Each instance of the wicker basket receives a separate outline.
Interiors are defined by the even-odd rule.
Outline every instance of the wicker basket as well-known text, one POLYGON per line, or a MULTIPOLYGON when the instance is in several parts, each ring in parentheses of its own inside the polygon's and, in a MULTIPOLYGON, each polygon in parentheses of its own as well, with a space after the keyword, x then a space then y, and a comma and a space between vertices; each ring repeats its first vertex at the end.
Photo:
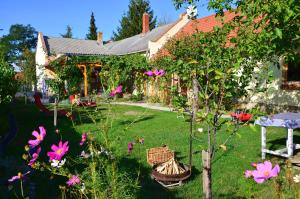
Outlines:
POLYGON ((172 151, 166 146, 162 147, 158 147, 149 149, 147 149, 147 161, 151 166, 168 161, 169 159, 174 158, 175 154, 174 151, 172 151))

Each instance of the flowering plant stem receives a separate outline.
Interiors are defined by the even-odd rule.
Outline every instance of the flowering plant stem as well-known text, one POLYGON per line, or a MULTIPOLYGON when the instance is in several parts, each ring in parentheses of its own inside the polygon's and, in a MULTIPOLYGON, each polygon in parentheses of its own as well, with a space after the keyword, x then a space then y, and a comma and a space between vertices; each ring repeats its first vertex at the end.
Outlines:
POLYGON ((21 194, 24 199, 23 185, 22 179, 20 179, 20 180, 21 194))

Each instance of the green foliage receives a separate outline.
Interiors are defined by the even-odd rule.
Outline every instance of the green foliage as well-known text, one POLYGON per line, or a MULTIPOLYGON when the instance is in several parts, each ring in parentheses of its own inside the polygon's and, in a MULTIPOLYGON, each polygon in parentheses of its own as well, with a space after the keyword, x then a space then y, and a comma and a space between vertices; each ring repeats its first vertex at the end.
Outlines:
POLYGON ((26 49, 32 50, 36 47, 37 37, 37 33, 35 29, 32 26, 28 25, 27 26, 20 24, 15 24, 10 27, 9 34, 3 36, 0 41, 0 54, 7 59, 11 60, 9 61, 14 61, 19 59, 22 55, 23 50, 26 49))
POLYGON ((0 61, 0 100, 0 104, 6 103, 11 101, 16 93, 18 88, 18 84, 16 80, 14 79, 15 73, 13 69, 9 64, 2 61, 0 61))
POLYGON ((148 62, 145 56, 138 54, 130 54, 132 55, 118 56, 81 56, 73 57, 69 60, 67 64, 75 65, 76 63, 85 62, 96 63, 100 63, 101 65, 100 77, 102 86, 107 90, 113 89, 119 85, 123 85, 123 91, 131 93, 135 87, 139 92, 141 84, 144 80, 145 76, 143 74, 148 68, 148 62))
POLYGON ((128 12, 122 16, 122 18, 120 22, 120 27, 117 28, 116 32, 113 32, 113 36, 112 39, 117 41, 118 40, 124 39, 138 34, 142 33, 142 18, 144 13, 148 13, 149 15, 149 23, 150 29, 151 31, 154 27, 155 29, 157 19, 154 16, 153 11, 150 6, 149 0, 130 0, 128 8, 128 12))
POLYGON ((66 56, 56 60, 52 62, 51 61, 51 66, 56 74, 58 76, 54 79, 52 79, 46 80, 48 85, 52 89, 54 93, 58 95, 58 96, 71 95, 79 93, 80 89, 80 84, 83 80, 83 76, 81 70, 76 66, 76 62, 72 60, 65 60, 66 56), (67 85, 65 83, 66 81, 67 85))
POLYGON ((28 49, 24 49, 22 55, 22 61, 20 61, 19 66, 22 72, 23 76, 22 80, 21 78, 22 83, 22 87, 23 87, 25 91, 29 91, 32 89, 32 85, 35 84, 36 80, 36 68, 35 57, 35 53, 31 51, 28 49))
POLYGON ((72 38, 73 36, 72 30, 71 26, 67 25, 66 32, 65 34, 61 34, 62 37, 65 38, 72 38))
POLYGON ((92 12, 90 20, 90 25, 88 34, 86 36, 87 39, 92 40, 97 40, 97 26, 96 28, 94 13, 92 12))
POLYGON ((79 85, 82 81, 83 80, 83 76, 82 73, 78 67, 72 65, 68 65, 68 66, 63 67, 59 74, 60 79, 68 81, 67 82, 67 87, 69 94, 74 94, 79 93, 80 85, 79 85))

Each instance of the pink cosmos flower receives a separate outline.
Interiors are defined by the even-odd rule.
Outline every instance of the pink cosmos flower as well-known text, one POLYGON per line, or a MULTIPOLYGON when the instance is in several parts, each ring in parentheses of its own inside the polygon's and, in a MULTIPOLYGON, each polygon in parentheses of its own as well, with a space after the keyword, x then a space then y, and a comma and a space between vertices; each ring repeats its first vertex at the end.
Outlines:
POLYGON ((60 161, 62 158, 68 151, 69 150, 68 141, 67 141, 64 143, 63 144, 61 140, 58 145, 59 146, 57 146, 53 144, 51 147, 51 149, 52 151, 47 153, 48 157, 49 155, 50 161, 55 160, 56 160, 60 161))
POLYGON ((254 172, 250 170, 246 170, 244 174, 246 178, 250 178, 252 176, 252 172, 254 172))
POLYGON ((82 134, 82 137, 80 142, 80 146, 82 146, 86 141, 87 137, 87 133, 83 133, 85 134, 82 134))
POLYGON ((46 131, 44 127, 42 126, 39 127, 40 133, 40 135, 37 131, 33 131, 32 134, 32 135, 37 138, 34 140, 29 140, 28 143, 29 144, 31 148, 33 148, 39 145, 43 140, 46 134, 46 131))
POLYGON ((33 152, 32 158, 29 162, 28 165, 32 167, 34 163, 35 163, 38 158, 41 151, 41 147, 40 146, 34 154, 33 152))
POLYGON ((120 85, 119 86, 111 91, 110 96, 113 97, 117 94, 120 93, 122 93, 122 89, 123 87, 124 86, 120 85))
POLYGON ((252 172, 252 176, 253 176, 255 181, 260 184, 264 182, 264 181, 273 177, 279 176, 278 175, 279 171, 280 173, 280 168, 278 164, 272 169, 272 163, 269 161, 264 161, 266 162, 257 164, 257 169, 252 172))
POLYGON ((22 179, 22 178, 30 173, 30 171, 26 172, 25 174, 22 174, 20 171, 17 176, 14 176, 9 179, 8 178, 8 182, 13 182, 17 180, 22 179))
POLYGON ((128 154, 132 154, 131 153, 133 149, 133 144, 134 143, 130 142, 128 144, 128 154))
POLYGON ((147 71, 143 73, 148 76, 153 76, 155 74, 151 71, 147 71))
POLYGON ((74 175, 72 175, 72 177, 65 183, 70 187, 71 186, 75 186, 75 185, 80 183, 80 178, 78 176, 74 175))
POLYGON ((165 73, 165 71, 163 69, 157 70, 158 69, 154 70, 154 74, 157 76, 159 76, 159 77, 164 75, 165 73))

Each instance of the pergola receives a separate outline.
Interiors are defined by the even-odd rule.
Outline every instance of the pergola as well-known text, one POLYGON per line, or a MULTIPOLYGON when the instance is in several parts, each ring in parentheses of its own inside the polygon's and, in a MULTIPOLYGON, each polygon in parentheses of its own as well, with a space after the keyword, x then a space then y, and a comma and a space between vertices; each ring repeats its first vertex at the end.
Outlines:
POLYGON ((87 96, 88 94, 88 80, 87 67, 94 68, 100 68, 102 65, 98 63, 90 62, 80 62, 82 63, 78 63, 77 66, 78 68, 82 69, 83 73, 84 81, 84 96, 87 96))

